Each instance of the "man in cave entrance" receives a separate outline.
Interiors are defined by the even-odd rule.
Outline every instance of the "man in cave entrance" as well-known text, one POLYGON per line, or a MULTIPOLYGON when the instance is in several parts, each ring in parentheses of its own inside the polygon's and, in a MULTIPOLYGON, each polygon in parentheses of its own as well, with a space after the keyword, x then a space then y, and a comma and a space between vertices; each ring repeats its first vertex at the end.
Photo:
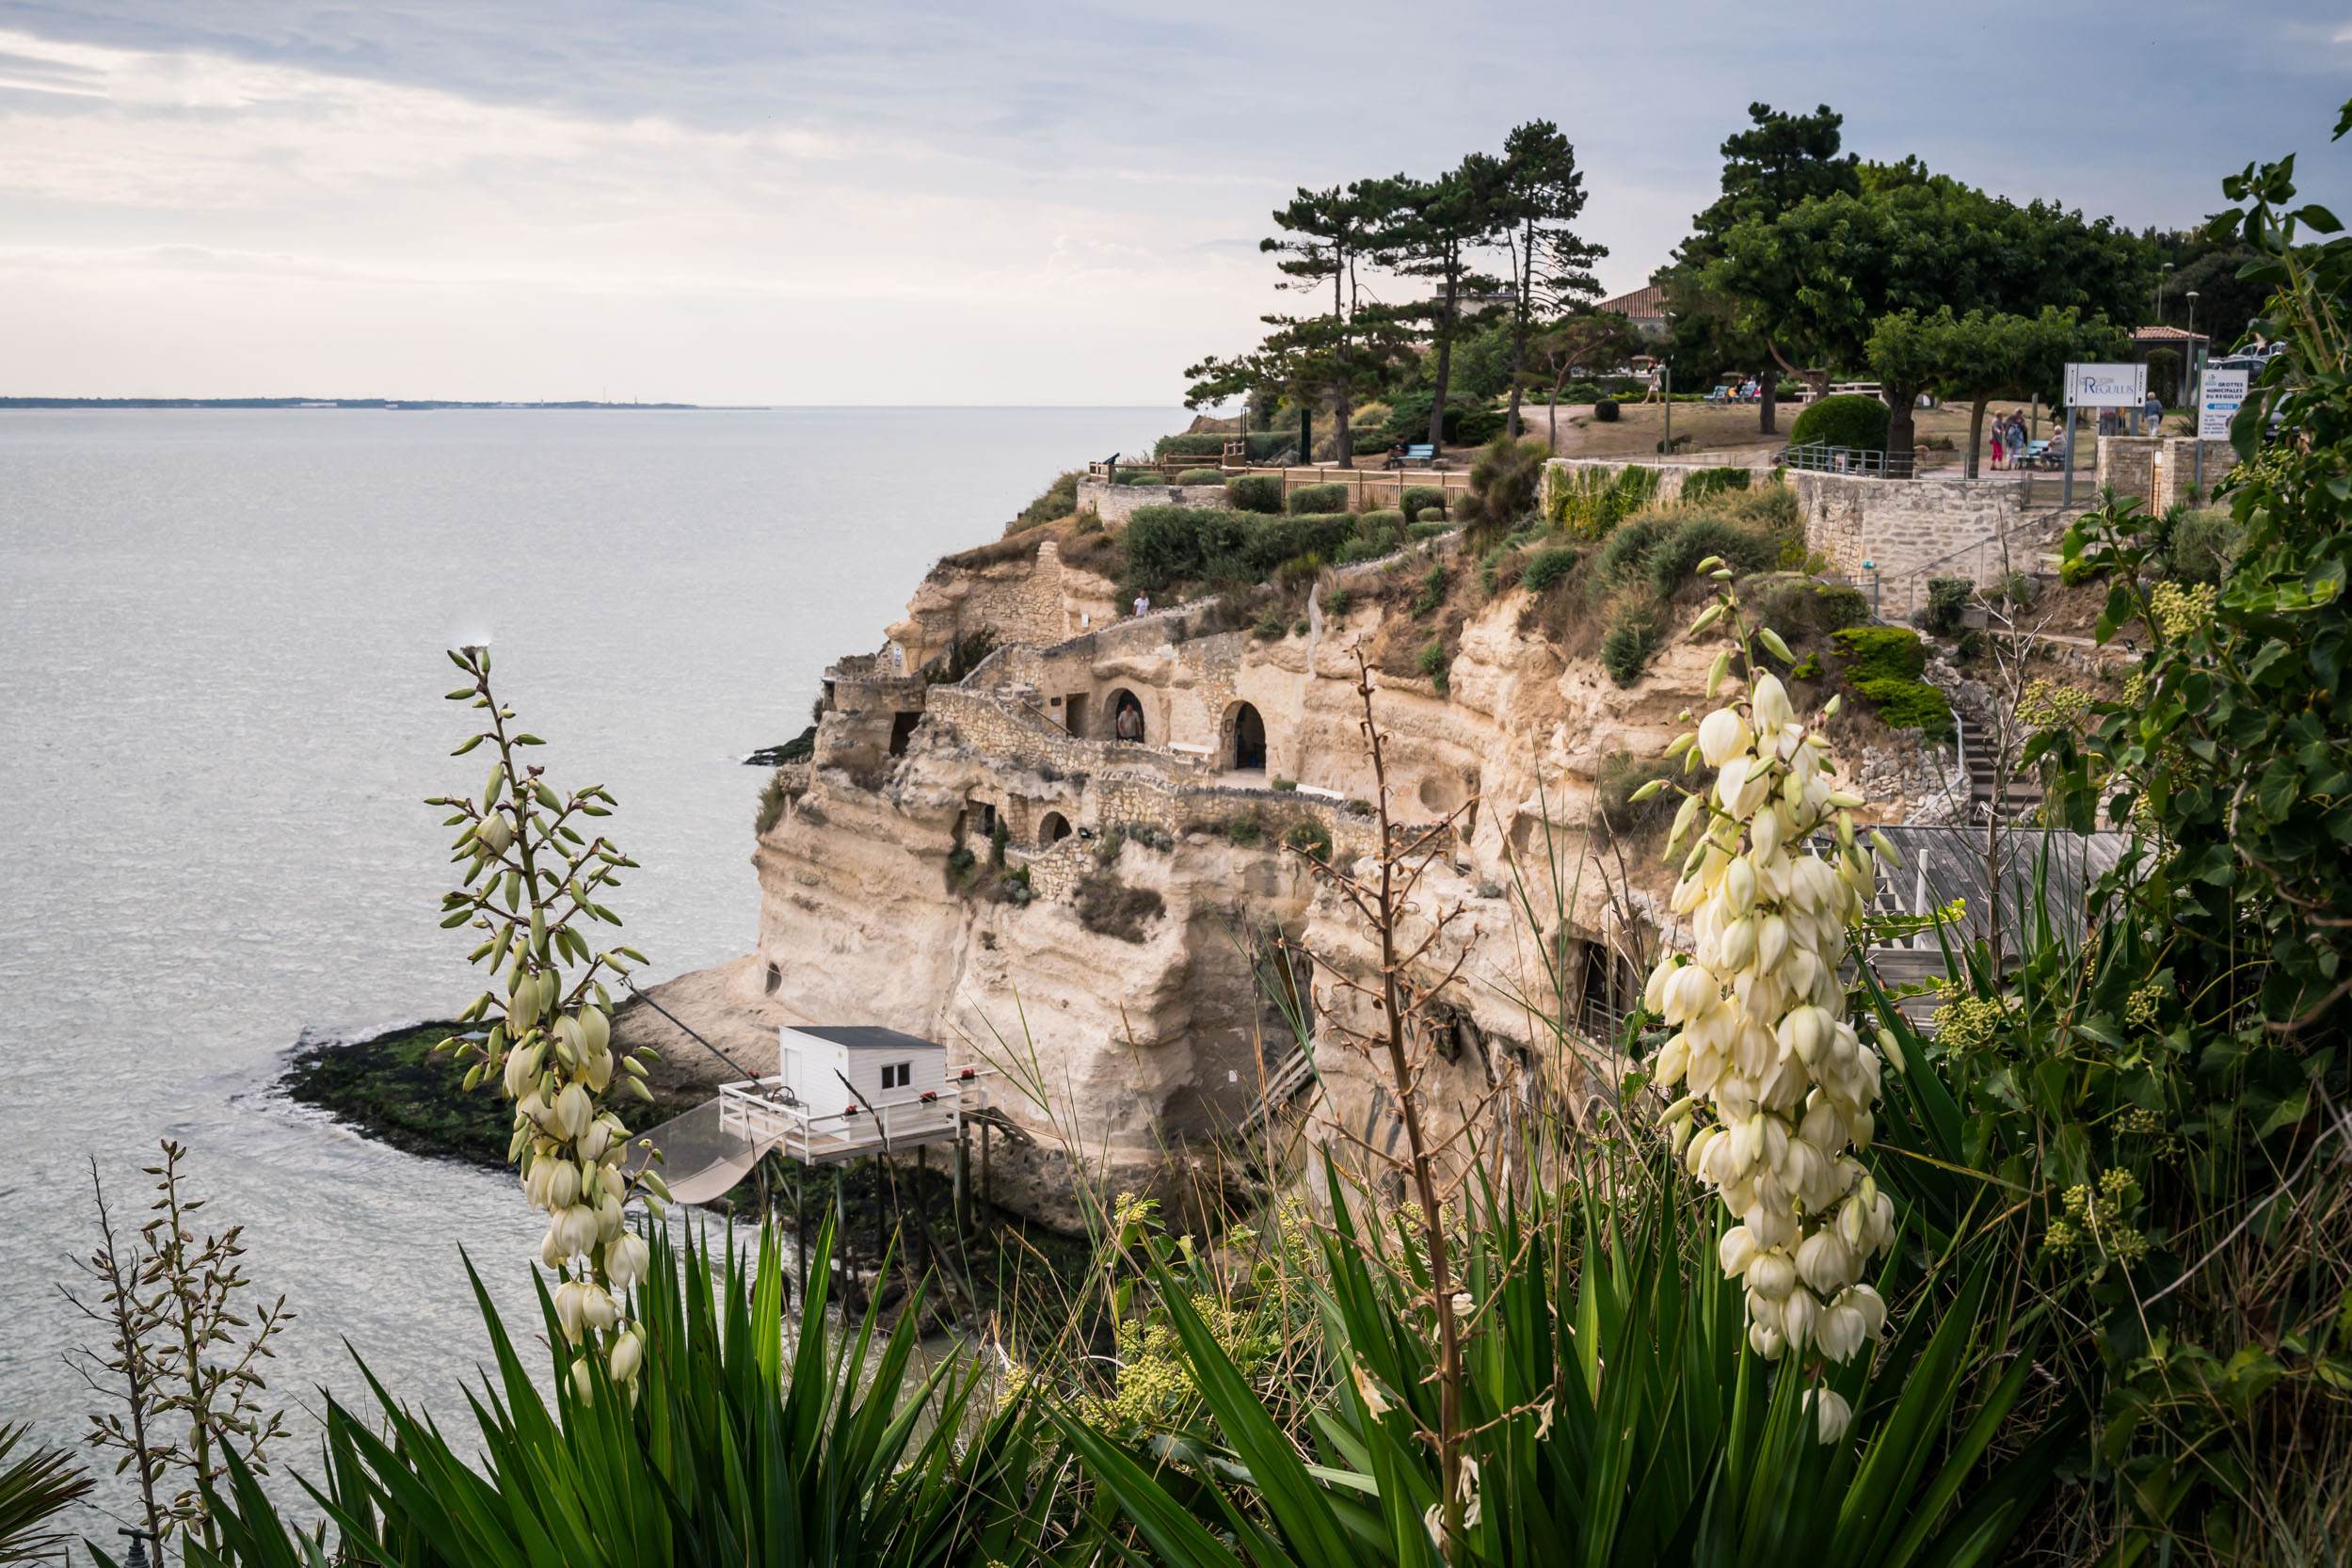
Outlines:
POLYGON ((1114 699, 1113 735, 1120 741, 1142 743, 1144 738, 1144 716, 1140 702, 1131 693, 1120 692, 1114 699))

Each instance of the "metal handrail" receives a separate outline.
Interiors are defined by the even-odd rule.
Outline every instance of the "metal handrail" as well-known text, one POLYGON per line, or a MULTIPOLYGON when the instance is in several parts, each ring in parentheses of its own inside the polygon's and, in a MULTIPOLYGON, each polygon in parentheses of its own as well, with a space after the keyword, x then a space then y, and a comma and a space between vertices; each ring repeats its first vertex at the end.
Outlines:
POLYGON ((1877 478, 1911 478, 1915 476, 1915 453, 1911 451, 1893 452, 1853 448, 1816 442, 1786 447, 1777 454, 1774 460, 1784 467, 1807 472, 1819 472, 1877 478))

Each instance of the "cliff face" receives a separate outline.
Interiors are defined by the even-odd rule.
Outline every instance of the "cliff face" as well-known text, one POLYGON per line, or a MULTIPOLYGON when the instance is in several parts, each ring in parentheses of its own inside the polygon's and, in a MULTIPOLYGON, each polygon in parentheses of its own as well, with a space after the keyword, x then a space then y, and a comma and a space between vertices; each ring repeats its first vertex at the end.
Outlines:
MULTIPOLYGON (((1655 831, 1598 826, 1596 794, 1615 758, 1656 759, 1701 691, 1720 640, 1671 635, 1634 688, 1619 689, 1572 634, 1583 602, 1478 588, 1459 562, 1444 604, 1413 608, 1419 555, 1325 571, 1300 631, 1266 637, 1218 628, 1211 607, 1190 605, 1112 622, 1109 581, 1066 565, 1052 541, 1032 552, 935 569, 882 652, 835 665, 812 764, 788 773, 788 807, 756 847, 762 904, 756 977, 763 1020, 885 1025, 948 1044, 951 1066, 993 1068, 992 1096, 1012 1128, 992 1153, 994 1197, 1054 1224, 1075 1228, 1074 1160, 1113 1193, 1225 1181, 1220 1151, 1298 1048, 1272 994, 1290 991, 1275 935, 1364 977, 1377 967, 1355 918, 1287 844, 1355 865, 1374 848, 1355 649, 1373 658, 1392 814, 1409 824, 1454 818, 1438 864, 1416 893, 1417 919, 1460 903, 1465 918, 1424 962, 1441 971, 1470 949, 1450 1001, 1458 1022, 1432 1099, 1463 1107, 1544 1068, 1545 1091, 1574 1100, 1612 1071, 1604 1038, 1666 927, 1655 831), (953 685, 911 674, 982 630, 997 649, 953 685), (1447 690, 1409 669, 1432 637, 1446 653, 1447 690), (1348 614, 1324 616, 1332 588, 1348 589, 1348 614)), ((1320 1116, 1378 1144, 1397 1136, 1377 1076, 1345 1049, 1317 1048, 1320 1116)), ((1327 968, 1302 993, 1309 1008, 1352 1006, 1327 968)))

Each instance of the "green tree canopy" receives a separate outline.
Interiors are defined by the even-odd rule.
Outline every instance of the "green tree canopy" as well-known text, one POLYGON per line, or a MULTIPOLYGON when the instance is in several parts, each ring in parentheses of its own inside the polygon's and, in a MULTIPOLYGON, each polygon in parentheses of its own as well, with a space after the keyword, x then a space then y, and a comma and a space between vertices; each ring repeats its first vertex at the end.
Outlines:
MULTIPOLYGON (((1965 472, 1975 478, 1986 403, 1994 396, 2051 395, 2058 386, 2068 360, 2106 358, 2122 350, 2123 333, 2102 320, 2086 324, 2075 308, 2045 307, 2035 316, 1975 311, 1957 316, 1948 306, 1928 316, 1908 309, 1880 318, 1865 349, 1866 360, 1885 387, 1935 391, 1948 400, 1971 403, 1971 423, 1965 472)), ((1889 446, 1899 448, 1890 433, 1889 446)))
POLYGON ((1424 301, 1391 312, 1391 319, 1424 325, 1432 347, 1430 378, 1434 392, 1428 440, 1432 446, 1441 443, 1454 343, 1465 328, 1486 324, 1498 314, 1506 284, 1477 270, 1478 253, 1495 244, 1504 224, 1508 184, 1502 159, 1474 152, 1455 169, 1426 183, 1402 174, 1364 184, 1386 218, 1368 241, 1367 249, 1386 269, 1403 277, 1426 280, 1432 291, 1424 301))
POLYGON ((1510 344, 1510 408, 1507 430, 1513 439, 1521 434, 1520 408, 1531 338, 1542 321, 1599 298, 1601 290, 1591 264, 1607 254, 1605 248, 1584 241, 1570 228, 1587 200, 1572 145, 1552 122, 1538 120, 1515 127, 1506 138, 1496 206, 1497 228, 1512 269, 1507 328, 1510 344))

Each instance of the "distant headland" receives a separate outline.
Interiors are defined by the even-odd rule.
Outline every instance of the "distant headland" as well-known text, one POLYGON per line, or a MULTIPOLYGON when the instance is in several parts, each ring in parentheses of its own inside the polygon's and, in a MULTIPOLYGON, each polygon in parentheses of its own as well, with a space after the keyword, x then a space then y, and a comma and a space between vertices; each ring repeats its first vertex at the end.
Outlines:
POLYGON ((532 402, 367 398, 257 397, 246 398, 46 397, 0 396, 0 408, 271 409, 285 408, 430 410, 463 409, 698 409, 705 406, 680 403, 604 402, 589 400, 532 402))

